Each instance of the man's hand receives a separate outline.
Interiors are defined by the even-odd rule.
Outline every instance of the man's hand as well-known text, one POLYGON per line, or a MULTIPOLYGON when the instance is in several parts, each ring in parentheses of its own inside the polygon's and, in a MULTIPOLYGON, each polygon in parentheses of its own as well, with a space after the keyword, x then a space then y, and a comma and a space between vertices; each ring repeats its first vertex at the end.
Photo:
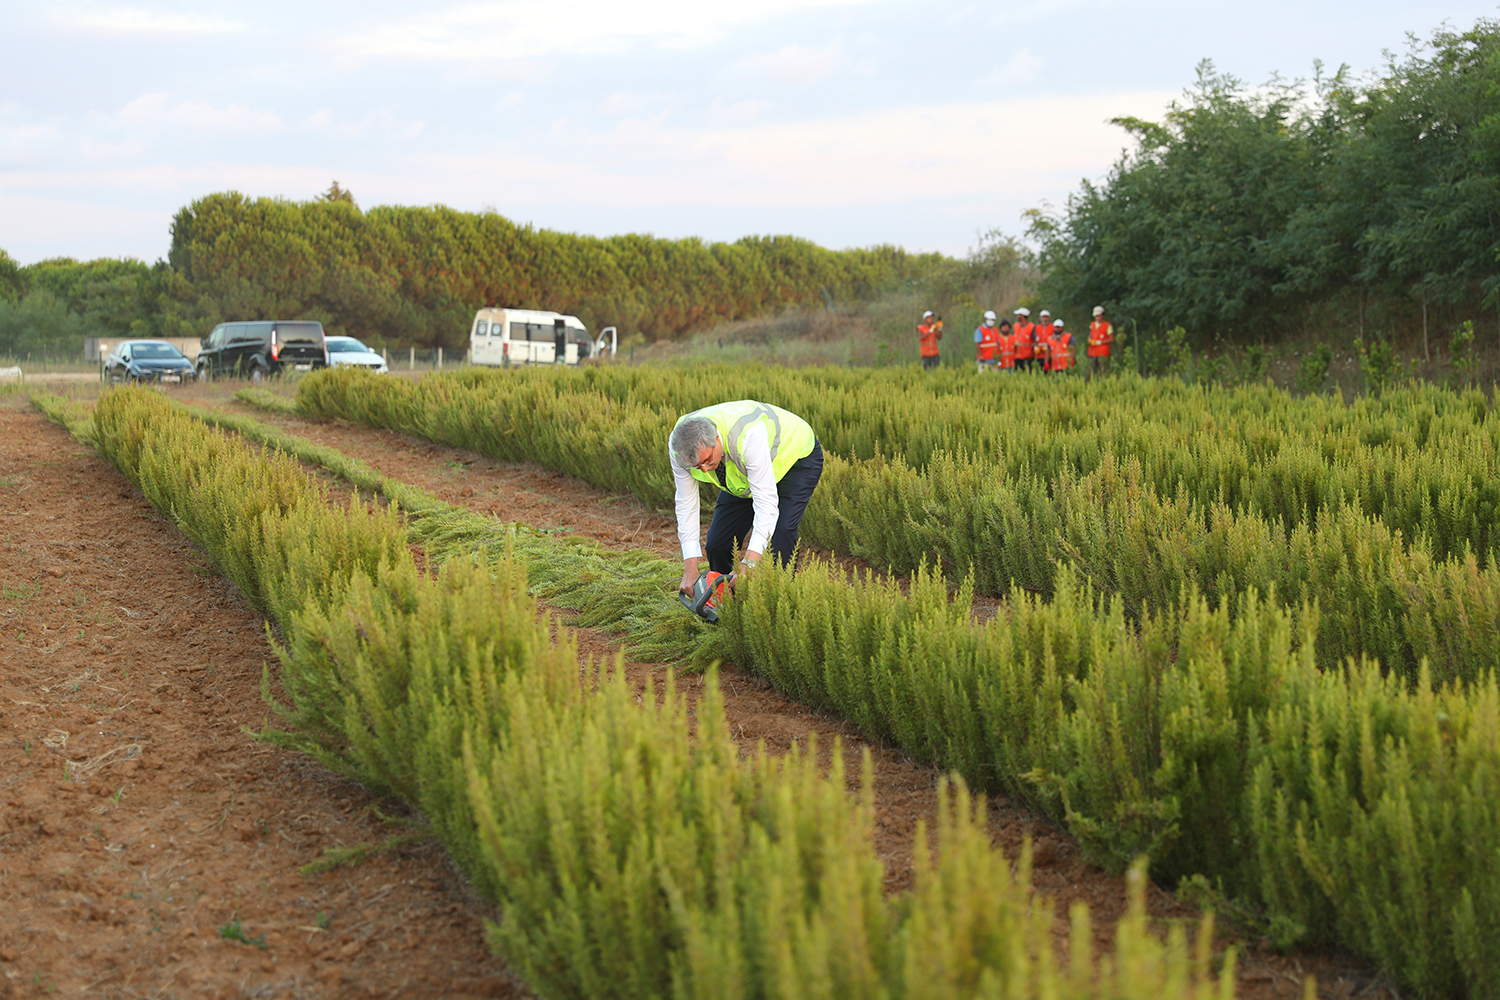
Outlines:
POLYGON ((689 559, 684 561, 684 572, 679 587, 679 592, 691 595, 699 575, 698 559, 689 559))
POLYGON ((748 550, 742 553, 742 564, 744 572, 755 568, 762 557, 762 553, 752 550, 748 550))

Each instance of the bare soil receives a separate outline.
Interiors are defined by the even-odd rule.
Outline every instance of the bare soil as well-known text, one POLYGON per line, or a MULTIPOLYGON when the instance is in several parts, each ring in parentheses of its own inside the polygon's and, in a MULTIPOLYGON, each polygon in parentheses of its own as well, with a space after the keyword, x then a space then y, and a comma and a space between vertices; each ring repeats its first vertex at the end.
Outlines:
MULTIPOLYGON (((63 993, 107 997, 526 996, 482 942, 483 920, 494 917, 435 846, 424 845, 309 878, 297 870, 330 848, 381 841, 400 830, 401 809, 298 755, 260 745, 249 734, 269 721, 259 688, 263 667, 274 662, 264 622, 190 544, 105 462, 12 398, 0 412, 0 862, 0 997, 63 993)), ((536 467, 512 465, 386 432, 256 413, 255 417, 365 460, 384 473, 497 519, 568 530, 613 546, 677 554, 672 516, 536 467)), ((721 674, 730 731, 746 753, 760 741, 777 753, 817 735, 825 754, 836 736, 854 753, 868 746, 876 766, 877 845, 892 891, 909 885, 915 824, 933 817, 939 773, 860 735, 848 724, 788 701, 759 679, 727 666, 721 674)), ((1125 881, 1090 864, 1068 835, 1018 804, 990 801, 994 840, 1012 855, 1031 837, 1037 889, 1057 900, 1061 915, 1074 900, 1089 904, 1103 946, 1124 905, 1125 881)), ((1253 940, 1239 940, 1239 997, 1300 997, 1304 975, 1316 974, 1323 997, 1392 996, 1369 970, 1337 956, 1277 956, 1253 940)), ((1165 921, 1195 918, 1198 911, 1153 888, 1151 912, 1165 921)), ((614 657, 617 641, 580 629, 580 655, 614 657)), ((185 390, 200 402, 235 408, 222 387, 185 390)), ((628 663, 637 684, 662 671, 660 665, 628 663)))

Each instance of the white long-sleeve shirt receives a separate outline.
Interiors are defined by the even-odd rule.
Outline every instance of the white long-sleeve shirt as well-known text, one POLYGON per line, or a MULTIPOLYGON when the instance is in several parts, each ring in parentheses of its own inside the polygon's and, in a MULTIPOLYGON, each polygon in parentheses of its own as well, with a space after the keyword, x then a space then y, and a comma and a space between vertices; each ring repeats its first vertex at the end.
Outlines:
MULTIPOLYGON (((754 513, 752 529, 744 547, 745 551, 765 552, 767 543, 779 520, 779 498, 767 430, 763 423, 756 423, 747 429, 742 444, 744 471, 749 482, 754 513)), ((675 484, 675 506, 683 560, 701 557, 700 481, 692 477, 689 470, 680 466, 674 454, 671 463, 675 484)), ((729 462, 726 450, 724 461, 729 462)))

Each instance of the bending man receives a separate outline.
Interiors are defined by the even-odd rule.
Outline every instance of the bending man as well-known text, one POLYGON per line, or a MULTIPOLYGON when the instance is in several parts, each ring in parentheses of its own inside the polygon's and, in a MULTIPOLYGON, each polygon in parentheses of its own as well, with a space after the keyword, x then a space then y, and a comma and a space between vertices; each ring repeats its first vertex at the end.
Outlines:
POLYGON ((676 488, 676 511, 684 568, 680 591, 690 592, 697 579, 699 558, 706 553, 710 570, 725 574, 732 572, 735 547, 741 548, 743 568, 752 568, 767 550, 788 565, 792 559, 802 515, 821 475, 824 454, 810 426, 798 416, 777 407, 745 399, 707 407, 681 417, 670 434, 668 451, 676 488), (719 493, 706 540, 700 548, 699 481, 717 485, 719 493))

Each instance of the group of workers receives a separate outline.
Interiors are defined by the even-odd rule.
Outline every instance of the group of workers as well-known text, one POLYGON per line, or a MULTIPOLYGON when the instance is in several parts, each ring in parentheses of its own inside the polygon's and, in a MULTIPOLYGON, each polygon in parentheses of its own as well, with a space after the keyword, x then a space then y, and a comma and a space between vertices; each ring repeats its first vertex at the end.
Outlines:
MULTIPOLYGON (((1042 309, 1035 324, 1027 307, 1015 309, 1015 323, 1005 319, 997 324, 996 312, 986 310, 982 323, 974 332, 979 372, 1036 370, 1049 373, 1069 371, 1077 365, 1077 345, 1073 334, 1066 330, 1063 318, 1053 319, 1048 309, 1042 309)), ((1091 375, 1100 375, 1115 339, 1113 327, 1105 318, 1103 306, 1094 306, 1085 354, 1091 361, 1091 375)), ((942 320, 927 310, 917 328, 923 369, 935 368, 939 362, 939 342, 942 336, 942 320)))

